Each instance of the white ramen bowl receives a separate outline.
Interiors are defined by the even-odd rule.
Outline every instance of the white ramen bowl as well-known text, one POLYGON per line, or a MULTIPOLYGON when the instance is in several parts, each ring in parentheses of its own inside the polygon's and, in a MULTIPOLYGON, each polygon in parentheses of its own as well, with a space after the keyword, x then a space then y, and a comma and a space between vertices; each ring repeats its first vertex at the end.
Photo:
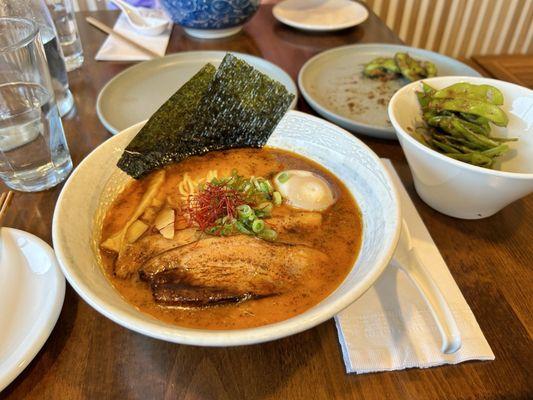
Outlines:
POLYGON ((339 287, 320 303, 303 313, 281 322, 254 328, 234 330, 222 330, 192 329, 168 324, 138 310, 122 298, 105 276, 99 261, 97 242, 103 216, 110 203, 130 178, 115 166, 124 148, 141 128, 143 123, 131 127, 103 143, 84 159, 67 181, 59 197, 53 219, 53 243, 60 266, 69 282, 82 298, 98 311, 120 325, 148 336, 176 343, 207 346, 231 346, 258 343, 285 337, 313 327, 332 317, 360 297, 379 277, 391 258, 399 236, 400 218, 400 205, 394 185, 378 157, 362 142, 344 130, 324 120, 296 111, 290 111, 281 121, 267 142, 269 146, 295 152, 319 163, 343 181, 356 200, 361 210, 364 228, 361 249, 353 268, 339 287))
POLYGON ((508 143, 510 151, 500 158, 493 170, 476 166, 450 158, 424 145, 412 136, 415 124, 422 120, 422 113, 415 91, 421 91, 421 82, 414 82, 402 88, 392 97, 388 107, 389 118, 396 132, 412 173, 416 190, 424 202, 441 213, 454 217, 466 219, 477 219, 491 216, 512 202, 533 192, 533 90, 510 83, 486 78, 449 76, 432 78, 422 80, 438 90, 459 82, 468 82, 474 84, 487 84, 496 87, 503 93, 505 103, 501 107, 509 117, 508 127, 502 128, 491 124, 493 137, 518 137, 518 141, 508 143))

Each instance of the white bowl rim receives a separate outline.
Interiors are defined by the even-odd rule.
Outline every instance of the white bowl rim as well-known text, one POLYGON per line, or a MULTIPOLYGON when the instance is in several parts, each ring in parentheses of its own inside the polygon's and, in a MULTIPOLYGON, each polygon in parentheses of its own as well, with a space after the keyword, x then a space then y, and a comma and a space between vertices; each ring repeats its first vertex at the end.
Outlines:
POLYGON ((400 135, 416 147, 426 153, 436 157, 439 159, 461 168, 465 168, 474 172, 480 172, 499 177, 505 177, 517 179, 533 179, 533 173, 514 172, 497 170, 477 166, 448 157, 424 145, 409 133, 404 130, 397 121, 393 108, 394 104, 398 101, 398 98, 422 82, 432 82, 452 79, 459 82, 473 80, 489 84, 510 86, 522 90, 526 90, 533 91, 522 86, 512 83, 495 79, 482 77, 456 76, 441 76, 437 77, 429 78, 413 82, 401 88, 394 94, 389 103, 388 108, 388 114, 392 124, 396 131, 396 133, 400 135))
POLYGON ((141 127, 146 121, 138 123, 114 135, 91 151, 80 163, 71 174, 61 191, 54 210, 52 226, 52 237, 57 260, 65 277, 81 298, 99 312, 116 323, 128 329, 156 339, 182 344, 215 347, 237 346, 255 344, 272 341, 293 335, 312 328, 330 319, 335 315, 350 305, 365 293, 375 282, 384 271, 393 255, 400 235, 401 221, 401 210, 399 194, 390 174, 379 158, 367 145, 344 129, 325 120, 299 111, 291 110, 287 113, 298 114, 324 124, 333 125, 336 129, 359 143, 380 166, 389 185, 396 208, 394 214, 395 221, 394 234, 390 237, 389 248, 382 256, 381 260, 359 283, 359 290, 349 292, 312 317, 302 318, 303 314, 309 311, 275 323, 251 328, 230 330, 213 330, 189 328, 173 325, 163 328, 141 318, 141 315, 152 317, 137 310, 139 316, 120 311, 115 307, 100 299, 86 283, 76 279, 69 266, 60 241, 59 222, 62 213, 61 206, 62 201, 72 182, 90 157, 104 143, 118 141, 122 134, 141 127))

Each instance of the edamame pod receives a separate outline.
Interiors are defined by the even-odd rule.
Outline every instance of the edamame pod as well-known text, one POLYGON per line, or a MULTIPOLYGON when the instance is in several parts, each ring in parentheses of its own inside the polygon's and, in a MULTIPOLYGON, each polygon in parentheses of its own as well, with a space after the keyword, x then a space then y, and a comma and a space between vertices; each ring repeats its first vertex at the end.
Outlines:
POLYGON ((466 120, 457 118, 459 120, 460 120, 463 125, 473 132, 486 136, 490 133, 490 127, 487 123, 487 125, 479 125, 466 120))
POLYGON ((485 123, 488 127, 489 121, 485 118, 480 116, 467 113, 459 113, 462 118, 470 122, 480 125, 485 125, 485 123))
POLYGON ((422 88, 424 93, 427 94, 433 94, 436 90, 426 83, 424 82, 422 82, 422 88))
POLYGON ((503 143, 507 142, 511 142, 518 141, 518 138, 514 137, 510 138, 505 138, 495 137, 489 136, 490 139, 496 142, 503 143))
POLYGON ((449 153, 454 153, 459 151, 459 149, 444 142, 441 142, 437 140, 434 138, 432 138, 431 143, 433 146, 437 147, 443 151, 449 153))
POLYGON ((486 167, 490 167, 492 165, 493 161, 491 158, 477 152, 465 154, 459 153, 446 153, 447 156, 453 158, 457 160, 466 162, 474 165, 486 167))
POLYGON ((482 135, 477 134, 471 131, 463 125, 462 121, 454 117, 451 122, 456 131, 463 135, 466 140, 478 146, 483 147, 487 149, 498 146, 498 143, 482 135))
POLYGON ((492 86, 483 84, 481 85, 476 85, 464 82, 460 82, 440 90, 437 90, 432 96, 436 98, 462 98, 483 101, 495 105, 503 105, 503 94, 496 88, 492 86))
POLYGON ((422 92, 416 92, 416 93, 419 103, 423 109, 427 107, 431 98, 431 97, 426 94, 422 92))
POLYGON ((459 98, 435 98, 433 97, 429 103, 428 108, 437 112, 445 110, 472 114, 481 116, 499 126, 506 126, 508 122, 508 116, 498 106, 485 102, 479 100, 459 98))
POLYGON ((502 144, 498 146, 482 152, 483 155, 490 157, 495 157, 503 155, 503 154, 509 150, 509 149, 508 145, 502 144))

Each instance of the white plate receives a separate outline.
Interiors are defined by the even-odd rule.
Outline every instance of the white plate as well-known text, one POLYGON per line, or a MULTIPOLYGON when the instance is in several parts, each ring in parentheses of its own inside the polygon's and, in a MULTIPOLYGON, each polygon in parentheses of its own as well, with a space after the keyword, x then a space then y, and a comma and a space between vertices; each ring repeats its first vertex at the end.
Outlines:
POLYGON ((361 44, 338 47, 318 54, 306 62, 301 69, 298 76, 298 84, 303 96, 309 104, 317 113, 348 130, 374 137, 388 139, 396 139, 396 135, 387 115, 387 104, 394 93, 408 82, 402 78, 385 82, 363 77, 362 73, 364 64, 377 57, 393 57, 396 52, 406 52, 413 57, 419 60, 431 61, 437 66, 439 76, 457 75, 470 76, 481 76, 478 72, 466 65, 452 58, 430 51, 406 46, 375 43, 377 44, 361 44))
POLYGON ((289 319, 272 324, 249 329, 225 330, 191 329, 168 324, 140 311, 121 297, 105 276, 99 263, 96 237, 100 237, 101 222, 111 202, 130 179, 116 167, 117 161, 125 147, 142 127, 142 123, 131 127, 103 143, 84 159, 70 176, 63 188, 55 208, 52 229, 54 246, 60 266, 69 282, 84 300, 98 311, 122 326, 148 336, 177 343, 207 346, 232 346, 265 342, 294 334, 313 327, 328 319, 349 305, 365 292, 376 280, 389 262, 399 237, 400 217, 399 202, 395 187, 381 161, 362 141, 335 125, 316 117, 296 111, 289 111, 280 122, 267 142, 268 146, 284 149, 300 154, 319 163, 344 182, 357 201, 363 217, 363 232, 362 246, 356 262, 348 275, 336 290, 318 304, 303 313, 289 319))
MULTIPOLYGON (((227 53, 226 51, 191 51, 178 53, 134 65, 117 75, 107 83, 98 95, 96 107, 98 118, 110 133, 115 134, 137 123, 147 119, 174 93, 208 62, 217 67, 227 53)), ((246 54, 231 52, 237 57, 242 59, 270 77, 285 85, 288 91, 296 96, 291 105, 291 109, 295 108, 297 101, 297 89, 296 85, 289 75, 281 68, 264 59, 246 54)))
POLYGON ((52 248, 46 243, 32 234, 12 228, 2 228, 0 232, 1 247, 0 266, 0 392, 24 370, 44 344, 56 323, 63 304, 65 289, 65 280, 59 268, 52 248))
POLYGON ((357 2, 349 0, 286 0, 277 4, 273 9, 273 14, 276 19, 283 23, 292 27, 304 30, 321 32, 341 30, 358 25, 365 21, 368 17, 368 10, 362 5, 357 2))

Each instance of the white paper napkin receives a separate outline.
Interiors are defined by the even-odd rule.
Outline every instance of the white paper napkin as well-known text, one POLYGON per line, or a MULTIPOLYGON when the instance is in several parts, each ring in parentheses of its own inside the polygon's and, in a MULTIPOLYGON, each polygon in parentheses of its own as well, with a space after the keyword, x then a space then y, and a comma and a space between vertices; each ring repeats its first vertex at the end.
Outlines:
MULTIPOLYGON (((128 38, 162 56, 165 55, 171 32, 171 27, 159 35, 155 36, 144 35, 137 32, 129 23, 125 15, 121 13, 114 26, 115 30, 128 38)), ((97 53, 95 59, 101 61, 138 61, 151 59, 150 56, 140 51, 134 47, 118 38, 112 36, 108 36, 97 53)))
POLYGON ((353 304, 335 317, 340 342, 347 372, 363 373, 395 370, 416 367, 423 368, 447 364, 454 364, 469 360, 494 360, 494 355, 476 320, 421 219, 389 160, 383 160, 385 166, 391 173, 399 192, 403 215, 409 227, 413 242, 420 258, 428 267, 433 278, 438 285, 452 310, 462 337, 462 348, 454 354, 443 354, 440 350, 441 343, 439 333, 430 312, 421 296, 404 272, 390 264, 375 285, 353 304))

